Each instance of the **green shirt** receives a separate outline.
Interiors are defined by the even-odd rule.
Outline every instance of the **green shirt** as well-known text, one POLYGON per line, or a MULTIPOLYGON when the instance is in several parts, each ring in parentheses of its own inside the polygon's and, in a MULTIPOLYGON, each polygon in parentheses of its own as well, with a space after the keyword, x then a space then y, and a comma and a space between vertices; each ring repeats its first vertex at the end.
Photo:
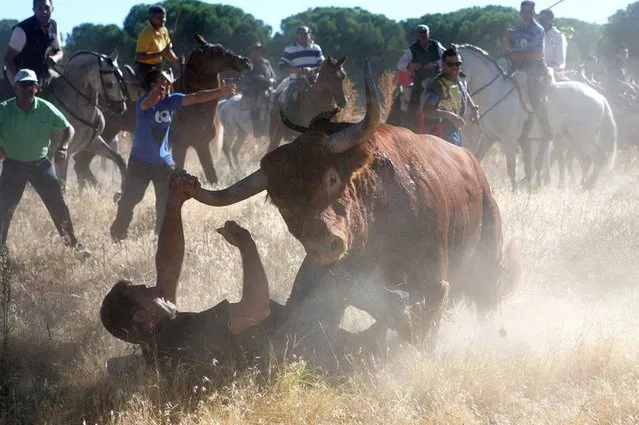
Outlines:
POLYGON ((45 100, 36 97, 33 108, 27 113, 20 110, 17 105, 15 98, 0 102, 0 147, 4 148, 8 158, 23 161, 36 161, 47 156, 50 144, 50 133, 51 129, 64 130, 70 126, 69 122, 57 108, 45 100))

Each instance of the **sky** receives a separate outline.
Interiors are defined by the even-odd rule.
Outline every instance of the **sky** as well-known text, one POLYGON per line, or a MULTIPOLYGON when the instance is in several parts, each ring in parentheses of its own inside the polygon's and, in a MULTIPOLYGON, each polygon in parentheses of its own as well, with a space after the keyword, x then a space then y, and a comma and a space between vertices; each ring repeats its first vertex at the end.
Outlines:
MULTIPOLYGON (((518 7, 521 1, 489 1, 484 3, 470 0, 447 0, 439 2, 431 1, 427 2, 416 0, 361 0, 357 1, 343 0, 236 0, 219 2, 207 1, 209 3, 229 4, 239 8, 270 25, 276 32, 282 19, 310 8, 331 6, 348 7, 360 7, 373 13, 383 14, 392 19, 399 20, 420 16, 429 13, 444 13, 467 7, 494 4, 505 6, 518 7)), ((139 3, 152 3, 152 1, 109 0, 105 3, 83 0, 54 0, 55 9, 53 15, 59 25, 62 34, 70 33, 73 27, 85 22, 91 22, 97 24, 115 24, 120 26, 132 6, 139 3)), ((570 17, 593 23, 605 23, 608 17, 629 4, 629 0, 566 0, 553 8, 556 17, 570 17)), ((0 19, 23 19, 32 15, 32 0, 3 0, 3 5, 0 9, 0 19)), ((558 0, 537 0, 537 11, 549 6, 558 0)))

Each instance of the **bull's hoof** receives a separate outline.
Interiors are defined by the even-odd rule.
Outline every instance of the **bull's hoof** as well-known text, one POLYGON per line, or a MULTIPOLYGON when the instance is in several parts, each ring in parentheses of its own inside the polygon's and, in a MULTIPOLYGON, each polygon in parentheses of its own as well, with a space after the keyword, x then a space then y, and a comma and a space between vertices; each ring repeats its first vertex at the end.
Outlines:
POLYGON ((119 201, 121 197, 122 193, 123 192, 119 191, 117 193, 116 191, 113 197, 113 202, 117 204, 119 201))

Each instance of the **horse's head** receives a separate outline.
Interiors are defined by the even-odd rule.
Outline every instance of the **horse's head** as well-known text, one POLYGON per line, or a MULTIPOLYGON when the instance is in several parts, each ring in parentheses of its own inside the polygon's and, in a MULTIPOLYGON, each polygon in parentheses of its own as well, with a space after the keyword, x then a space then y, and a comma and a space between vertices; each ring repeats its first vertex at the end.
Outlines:
POLYGON ((323 91, 330 94, 335 104, 340 108, 345 108, 347 101, 344 89, 344 82, 346 77, 346 73, 343 68, 343 65, 347 58, 346 56, 339 59, 333 59, 329 55, 320 66, 316 84, 319 90, 323 91))
POLYGON ((98 65, 98 79, 93 81, 92 87, 98 94, 100 104, 106 104, 111 112, 115 114, 123 114, 126 110, 126 98, 127 89, 126 84, 122 70, 118 67, 118 51, 117 48, 109 56, 96 54, 98 65))
POLYGON ((239 72, 244 72, 252 69, 252 64, 248 58, 240 56, 218 44, 209 44, 201 35, 196 34, 195 38, 199 46, 191 53, 186 66, 199 76, 211 76, 226 70, 231 70, 239 72))
POLYGON ((135 102, 142 97, 146 93, 134 69, 129 65, 124 65, 123 72, 126 90, 126 96, 131 102, 135 102))

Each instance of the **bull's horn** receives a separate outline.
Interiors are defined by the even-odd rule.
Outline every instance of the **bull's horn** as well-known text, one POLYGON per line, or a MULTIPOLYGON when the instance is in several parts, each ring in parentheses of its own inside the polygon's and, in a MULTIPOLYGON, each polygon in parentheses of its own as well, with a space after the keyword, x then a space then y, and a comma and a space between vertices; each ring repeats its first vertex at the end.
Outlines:
POLYGON ((249 198, 265 190, 267 186, 267 179, 260 168, 255 172, 229 187, 221 190, 209 190, 201 188, 194 198, 198 201, 204 204, 218 207, 231 205, 249 198))
POLYGON ((343 152, 367 140, 373 134, 380 122, 380 104, 369 61, 365 59, 365 80, 366 102, 366 113, 364 118, 358 123, 328 137, 325 142, 326 145, 332 152, 337 153, 343 152))
POLYGON ((308 128, 294 123, 288 119, 285 112, 283 107, 280 107, 280 112, 279 110, 280 117, 285 126, 295 131, 302 133, 308 132, 308 128))

